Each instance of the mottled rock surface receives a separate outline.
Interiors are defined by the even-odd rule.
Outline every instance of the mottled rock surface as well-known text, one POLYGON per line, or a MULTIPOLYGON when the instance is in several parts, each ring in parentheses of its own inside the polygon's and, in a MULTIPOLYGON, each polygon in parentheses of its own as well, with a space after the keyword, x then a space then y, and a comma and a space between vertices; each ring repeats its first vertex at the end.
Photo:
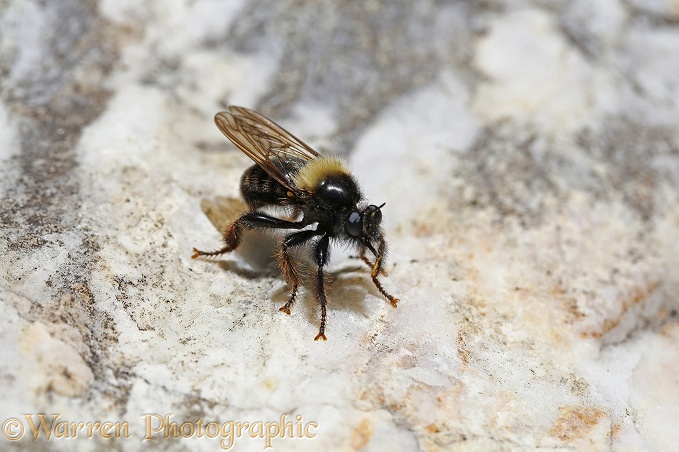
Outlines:
MULTIPOLYGON (((31 450, 148 450, 220 450, 222 435, 144 441, 145 414, 171 415, 179 423, 274 422, 284 415, 311 428, 315 438, 273 438, 273 450, 673 450, 679 442, 679 53, 679 3, 673 0, 519 1, 273 2, 63 0, 58 2, 0 1, 0 421, 4 422, 0 449, 31 450), (390 253, 384 287, 402 300, 396 310, 378 295, 366 268, 339 247, 334 252, 326 342, 313 342, 320 318, 309 281, 290 317, 278 312, 290 290, 270 260, 277 238, 251 234, 240 251, 215 261, 191 260, 191 247, 217 248, 221 240, 217 226, 238 215, 238 177, 251 162, 222 136, 212 122, 213 115, 229 103, 257 108, 322 152, 340 154, 348 160, 369 199, 383 208, 390 253), (33 437, 26 414, 47 413, 46 421, 129 423, 129 438, 106 439, 80 431, 76 439, 33 437), (17 417, 26 434, 17 442, 6 439, 18 429, 8 424, 17 417)), ((234 437, 236 450, 263 450, 267 443, 250 429, 234 437)))

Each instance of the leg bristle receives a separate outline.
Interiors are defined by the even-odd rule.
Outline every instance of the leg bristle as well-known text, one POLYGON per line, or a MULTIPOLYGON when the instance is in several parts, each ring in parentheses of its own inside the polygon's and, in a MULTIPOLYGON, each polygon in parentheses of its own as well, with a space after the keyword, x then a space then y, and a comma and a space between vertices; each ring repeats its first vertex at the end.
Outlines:
MULTIPOLYGON (((279 267, 292 288, 291 294, 289 299, 284 306, 280 308, 280 311, 290 314, 292 305, 295 302, 299 287, 301 283, 301 275, 298 267, 299 265, 288 253, 288 248, 284 241, 281 249, 278 254, 278 261, 279 267)), ((294 237, 294 235, 287 238, 294 237)))

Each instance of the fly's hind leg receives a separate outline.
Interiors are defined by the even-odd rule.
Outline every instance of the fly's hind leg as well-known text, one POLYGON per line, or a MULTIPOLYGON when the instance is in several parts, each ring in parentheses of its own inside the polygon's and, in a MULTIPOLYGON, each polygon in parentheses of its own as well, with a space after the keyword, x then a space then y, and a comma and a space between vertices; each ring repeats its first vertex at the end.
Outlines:
POLYGON ((244 214, 236 220, 231 223, 225 230, 223 234, 223 237, 225 245, 221 249, 212 251, 203 251, 193 248, 193 253, 192 258, 194 259, 203 256, 212 257, 221 255, 234 250, 239 246, 241 239, 242 231, 244 223, 243 218, 249 214, 244 214))
POLYGON ((225 244, 221 249, 213 251, 202 251, 194 248, 192 258, 196 258, 200 256, 206 256, 211 257, 220 255, 234 250, 239 246, 242 236, 243 229, 265 229, 269 228, 278 229, 301 229, 307 225, 306 221, 292 222, 283 220, 258 212, 247 212, 232 223, 225 229, 223 236, 225 244))
POLYGON ((300 273, 300 265, 289 255, 289 250, 305 243, 318 234, 315 230, 306 230, 291 234, 285 238, 282 244, 280 252, 278 254, 278 260, 279 266, 292 288, 290 297, 286 303, 279 310, 287 314, 291 313, 290 309, 296 298, 299 286, 301 283, 302 277, 300 273))

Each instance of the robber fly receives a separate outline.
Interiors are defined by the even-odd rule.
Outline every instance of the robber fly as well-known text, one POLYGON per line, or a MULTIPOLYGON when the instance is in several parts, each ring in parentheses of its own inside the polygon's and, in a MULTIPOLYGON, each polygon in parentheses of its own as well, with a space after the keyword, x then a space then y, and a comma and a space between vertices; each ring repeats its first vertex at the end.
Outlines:
POLYGON ((234 250, 239 246, 244 229, 277 229, 294 231, 284 236, 277 258, 279 266, 292 288, 291 296, 279 310, 289 315, 302 281, 301 265, 290 255, 290 250, 306 245, 310 247, 317 270, 315 280, 315 295, 321 309, 320 329, 314 340, 327 340, 325 335, 327 299, 324 282, 326 277, 324 270, 329 260, 329 245, 331 240, 348 243, 358 250, 360 258, 372 269, 371 278, 380 293, 396 308, 398 300, 384 290, 377 276, 387 274, 383 269, 386 252, 386 242, 380 226, 383 206, 369 205, 364 201, 356 182, 343 161, 335 157, 324 157, 275 123, 255 111, 243 107, 231 106, 216 115, 214 121, 223 134, 256 163, 245 171, 240 182, 241 195, 250 209, 229 225, 223 233, 225 245, 219 250, 207 252, 194 249, 193 259, 202 256, 217 256, 234 250), (276 218, 258 210, 265 206, 282 206, 292 210, 295 221, 276 218), (374 261, 367 256, 367 251, 373 255, 374 261))

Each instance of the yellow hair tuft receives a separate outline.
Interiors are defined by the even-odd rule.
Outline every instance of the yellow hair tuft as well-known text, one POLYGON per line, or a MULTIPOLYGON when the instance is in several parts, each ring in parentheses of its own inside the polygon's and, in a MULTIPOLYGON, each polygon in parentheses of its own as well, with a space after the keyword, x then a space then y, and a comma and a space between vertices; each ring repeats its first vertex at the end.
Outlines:
POLYGON ((294 179, 295 184, 300 188, 307 191, 312 191, 326 177, 331 174, 349 174, 346 164, 338 157, 331 156, 329 157, 322 157, 312 160, 300 169, 294 179))

